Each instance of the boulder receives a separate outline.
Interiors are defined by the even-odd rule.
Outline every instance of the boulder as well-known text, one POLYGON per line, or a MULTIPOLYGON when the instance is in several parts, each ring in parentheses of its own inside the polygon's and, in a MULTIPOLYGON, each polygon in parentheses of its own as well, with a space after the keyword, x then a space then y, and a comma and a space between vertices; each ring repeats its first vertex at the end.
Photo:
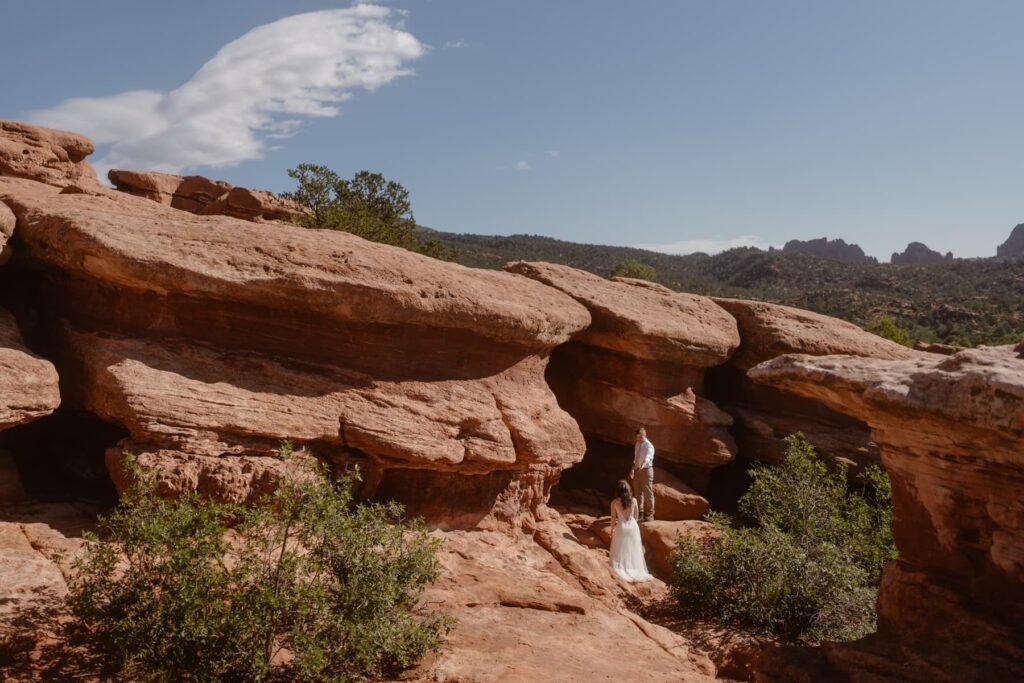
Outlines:
MULTIPOLYGON (((1024 648, 1019 638, 1024 621, 1024 509, 1020 494, 1024 484, 1024 363, 1011 346, 967 349, 947 357, 931 354, 908 360, 884 360, 847 356, 813 357, 805 355, 786 355, 758 366, 748 373, 754 380, 811 398, 868 423, 893 483, 894 531, 900 558, 885 568, 879 602, 879 634, 917 644, 927 652, 952 651, 964 653, 963 665, 983 659, 1024 662, 1024 648)), ((1002 665, 995 661, 991 670, 998 671, 1002 665)), ((961 680, 980 680, 967 675, 961 680)))
POLYGON ((95 171, 84 159, 96 149, 90 140, 81 135, 0 119, 0 176, 23 178, 60 187, 75 185, 90 187, 99 187, 95 171))
POLYGON ((267 191, 236 187, 224 181, 208 179, 202 176, 182 176, 163 173, 113 169, 107 175, 117 190, 192 213, 204 215, 224 215, 255 222, 270 221, 289 221, 306 212, 304 208, 295 202, 267 191))
POLYGON ((644 425, 657 450, 658 461, 704 472, 733 458, 734 443, 727 429, 733 420, 703 395, 704 369, 727 361, 739 342, 734 319, 708 298, 675 292, 657 284, 623 278, 609 280, 570 267, 546 263, 515 262, 506 265, 506 271, 521 274, 563 292, 586 307, 593 320, 589 327, 554 352, 548 377, 561 405, 574 416, 585 434, 613 444, 632 446, 636 428, 644 425))
POLYGON ((69 194, 26 180, 0 178, 0 198, 16 213, 27 264, 37 270, 49 328, 64 330, 54 337, 71 382, 74 403, 130 431, 130 436, 107 457, 115 483, 125 483, 118 464, 122 453, 133 452, 160 471, 165 492, 200 490, 225 499, 244 500, 268 487, 283 471, 275 451, 284 438, 311 445, 315 454, 342 467, 357 464, 365 471, 365 494, 400 500, 441 526, 512 523, 544 501, 559 472, 581 459, 585 445, 575 421, 559 407, 544 378, 550 350, 590 324, 588 310, 560 292, 515 274, 469 269, 335 231, 314 231, 287 225, 264 226, 224 216, 198 216, 115 191, 69 194))
POLYGON ((256 190, 240 187, 235 187, 198 212, 204 215, 226 215, 256 222, 267 221, 290 221, 306 212, 298 203, 265 190, 256 190))
POLYGON ((685 536, 693 536, 699 540, 712 537, 718 533, 712 523, 696 520, 668 521, 657 520, 640 524, 641 536, 647 552, 647 560, 649 567, 652 572, 664 577, 671 575, 670 555, 675 548, 679 539, 685 536))
POLYGON ((741 453, 750 458, 771 463, 781 462, 784 456, 783 439, 793 433, 802 432, 824 457, 865 465, 879 462, 879 451, 870 438, 870 430, 862 421, 836 411, 821 403, 769 386, 755 385, 746 376, 747 371, 759 363, 787 353, 802 353, 814 355, 841 354, 888 359, 907 359, 917 357, 920 353, 875 335, 847 322, 812 312, 770 303, 732 299, 716 298, 716 302, 736 318, 741 339, 740 347, 725 367, 715 369, 713 377, 713 397, 735 420, 733 431, 741 453))
POLYGON ((781 305, 757 301, 723 298, 713 298, 715 302, 735 317, 742 342, 730 361, 731 366, 746 370, 766 360, 789 353, 801 353, 815 355, 842 354, 884 359, 909 359, 918 356, 913 350, 864 330, 851 323, 813 312, 781 305))
POLYGON ((709 502, 671 473, 659 467, 654 467, 654 478, 655 514, 656 520, 674 521, 703 519, 710 509, 709 502))
POLYGON ((228 182, 211 180, 201 176, 183 176, 165 173, 112 169, 108 173, 108 177, 117 190, 145 198, 162 204, 193 213, 198 213, 228 193, 233 188, 228 182))
POLYGON ((60 405, 60 394, 56 369, 50 362, 32 353, 25 345, 14 317, 5 310, 0 309, 0 430, 20 425, 48 415, 60 405))

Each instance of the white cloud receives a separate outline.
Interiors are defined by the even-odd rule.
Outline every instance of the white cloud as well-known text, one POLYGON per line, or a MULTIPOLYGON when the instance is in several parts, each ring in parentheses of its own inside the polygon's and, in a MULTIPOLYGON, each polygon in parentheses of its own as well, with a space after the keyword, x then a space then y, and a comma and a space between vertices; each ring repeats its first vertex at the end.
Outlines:
POLYGON ((557 158, 560 156, 560 152, 557 150, 549 150, 544 153, 549 157, 553 158, 557 158))
POLYGON ((448 49, 458 49, 463 48, 468 46, 468 43, 464 40, 460 39, 460 40, 451 41, 447 41, 443 44, 443 48, 448 49))
POLYGON ((532 169, 528 161, 524 160, 521 160, 511 165, 502 165, 496 166, 496 169, 501 170, 505 170, 528 171, 532 169))
POLYGON ((69 99, 52 108, 33 112, 27 117, 34 123, 84 133, 100 144, 110 144, 108 154, 96 164, 99 171, 117 167, 177 172, 200 166, 225 166, 261 157, 268 148, 265 140, 293 136, 307 118, 339 116, 339 107, 357 89, 373 90, 411 72, 406 63, 420 58, 427 49, 414 36, 398 29, 402 13, 375 5, 358 5, 344 9, 319 11, 291 16, 256 28, 221 48, 188 82, 169 92, 138 90, 107 97, 69 99))
POLYGON ((756 235, 744 235, 729 239, 716 239, 712 238, 684 240, 670 243, 656 244, 639 244, 629 245, 637 248, 671 254, 683 255, 699 252, 713 254, 739 247, 754 247, 765 250, 769 248, 769 244, 756 235))

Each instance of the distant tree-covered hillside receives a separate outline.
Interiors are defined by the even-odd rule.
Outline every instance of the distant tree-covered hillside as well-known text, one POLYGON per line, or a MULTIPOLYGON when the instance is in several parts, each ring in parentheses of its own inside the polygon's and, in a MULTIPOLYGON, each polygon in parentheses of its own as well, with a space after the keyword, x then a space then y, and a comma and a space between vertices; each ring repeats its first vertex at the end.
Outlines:
POLYGON ((493 236, 446 233, 420 229, 458 251, 462 264, 496 269, 513 260, 539 260, 566 264, 608 277, 621 262, 634 261, 653 267, 657 281, 677 290, 709 295, 751 298, 795 306, 842 318, 867 328, 883 318, 891 318, 915 340, 968 345, 1008 343, 1024 338, 1024 260, 990 259, 955 260, 926 266, 839 262, 801 253, 766 252, 751 248, 734 249, 714 256, 702 254, 676 256, 627 247, 580 244, 531 235, 493 236))

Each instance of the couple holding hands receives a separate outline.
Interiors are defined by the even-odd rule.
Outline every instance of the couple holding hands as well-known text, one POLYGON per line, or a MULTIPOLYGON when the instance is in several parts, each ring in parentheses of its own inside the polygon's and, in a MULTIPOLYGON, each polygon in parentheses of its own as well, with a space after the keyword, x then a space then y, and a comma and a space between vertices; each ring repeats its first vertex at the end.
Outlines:
POLYGON ((618 482, 616 496, 611 505, 611 528, 610 561, 614 572, 626 581, 646 581, 652 578, 647 569, 640 532, 639 521, 654 521, 653 463, 655 450, 653 445, 647 438, 645 429, 641 426, 636 432, 633 461, 629 477, 618 482))

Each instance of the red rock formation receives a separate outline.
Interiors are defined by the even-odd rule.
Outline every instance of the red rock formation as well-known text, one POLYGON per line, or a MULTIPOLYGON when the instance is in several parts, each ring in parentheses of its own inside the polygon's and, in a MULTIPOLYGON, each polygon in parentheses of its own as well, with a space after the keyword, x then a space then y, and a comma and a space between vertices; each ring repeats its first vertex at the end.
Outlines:
POLYGON ((0 267, 10 260, 12 252, 8 244, 9 240, 13 234, 16 221, 14 214, 4 204, 0 203, 0 267))
POLYGON ((212 204, 231 190, 232 186, 224 181, 211 180, 201 176, 184 176, 162 173, 113 169, 108 172, 108 177, 117 190, 141 197, 191 213, 199 213, 206 207, 212 204))
MULTIPOLYGON (((1021 680, 1024 672, 1024 506, 1021 501, 1024 473, 1024 362, 1007 346, 965 350, 948 357, 929 355, 912 360, 880 360, 841 356, 817 358, 804 355, 783 356, 752 369, 752 379, 817 400, 868 423, 893 483, 895 536, 900 559, 886 567, 879 597, 879 642, 895 639, 912 645, 925 662, 955 661, 960 670, 957 680, 1021 680)), ((857 668, 858 655, 840 647, 828 655, 836 666, 857 668)))
POLYGON ((850 323, 808 311, 762 302, 715 298, 716 302, 736 318, 741 339, 740 346, 726 367, 714 370, 714 399, 734 416, 736 421, 733 431, 745 456, 768 462, 780 462, 783 456, 782 438, 800 431, 826 456, 860 464, 878 462, 878 448, 871 442, 868 427, 858 420, 841 414, 818 402, 765 386, 755 385, 747 379, 746 372, 759 363, 787 353, 804 353, 813 355, 842 354, 888 359, 905 359, 919 356, 915 351, 865 331, 850 323))
POLYGON ((72 133, 28 125, 18 122, 0 119, 0 176, 24 178, 61 187, 72 185, 95 187, 99 185, 94 170, 84 159, 95 150, 93 143, 85 137, 72 133))
POLYGON ((60 397, 57 372, 52 364, 34 354, 25 347, 16 322, 10 314, 0 308, 0 430, 26 423, 52 413, 60 403, 60 397))
POLYGON ((171 174, 113 169, 108 174, 109 179, 119 191, 138 196, 185 211, 202 215, 224 215, 255 222, 269 221, 288 221, 305 212, 304 208, 293 201, 266 191, 232 186, 225 181, 211 180, 201 176, 180 176, 171 174))
POLYGON ((543 378, 549 350, 589 324, 588 311, 559 292, 513 274, 468 269, 340 233, 277 225, 272 228, 224 217, 197 216, 113 191, 66 194, 35 182, 0 177, 0 198, 15 212, 26 262, 39 270, 48 313, 67 320, 63 357, 77 403, 128 429, 132 435, 111 457, 115 481, 122 481, 116 463, 123 451, 132 451, 161 471, 167 491, 199 489, 224 498, 242 499, 270 485, 283 467, 273 456, 282 438, 315 445, 318 454, 340 464, 359 463, 368 472, 367 490, 418 504, 417 511, 450 525, 473 525, 492 513, 509 521, 543 501, 558 472, 581 458, 584 444, 576 424, 556 403, 543 378))
POLYGON ((731 316, 705 297, 679 293, 653 283, 620 278, 609 280, 565 266, 543 263, 516 262, 506 265, 508 271, 524 275, 568 294, 586 307, 594 320, 588 328, 554 353, 549 379, 562 405, 576 418, 585 434, 623 446, 623 461, 627 470, 636 428, 644 424, 657 451, 660 464, 672 463, 703 472, 732 459, 735 447, 727 429, 732 419, 703 396, 704 369, 724 362, 740 342, 731 316))

